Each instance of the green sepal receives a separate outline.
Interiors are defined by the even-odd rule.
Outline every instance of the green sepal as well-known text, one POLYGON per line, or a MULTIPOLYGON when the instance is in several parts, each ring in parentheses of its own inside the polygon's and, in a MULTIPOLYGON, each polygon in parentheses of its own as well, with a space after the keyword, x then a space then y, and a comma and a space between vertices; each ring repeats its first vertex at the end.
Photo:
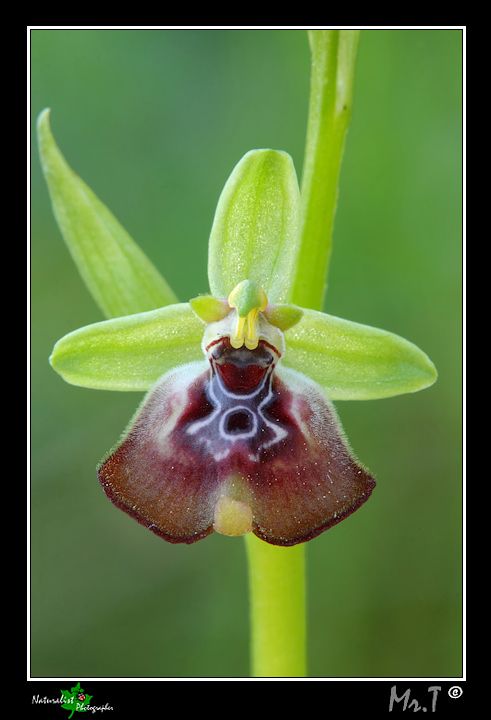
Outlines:
POLYGON ((104 321, 83 327, 68 334, 57 342, 50 358, 51 365, 67 383, 90 388, 126 391, 147 390, 167 371, 177 365, 204 359, 201 344, 205 324, 194 313, 188 303, 170 305, 156 310, 104 321))
POLYGON ((49 124, 49 109, 45 109, 39 116, 37 126, 41 163, 51 198, 55 216, 64 239, 87 287, 105 316, 109 318, 147 311, 179 301, 157 269, 121 226, 113 215, 84 182, 71 170, 54 141, 49 124))
POLYGON ((437 378, 437 371, 427 355, 415 345, 399 336, 383 330, 349 321, 304 308, 304 314, 299 323, 285 333, 285 339, 287 350, 283 361, 285 365, 304 373, 321 385, 331 400, 358 400, 383 398, 418 391, 433 384, 437 378))
POLYGON ((270 302, 281 303, 288 300, 290 285, 298 250, 300 222, 300 196, 296 174, 291 157, 285 152, 267 149, 249 151, 235 167, 222 192, 218 203, 210 236, 208 262, 208 272, 211 294, 217 297, 227 297, 238 284, 247 279, 257 282, 262 288, 270 302))

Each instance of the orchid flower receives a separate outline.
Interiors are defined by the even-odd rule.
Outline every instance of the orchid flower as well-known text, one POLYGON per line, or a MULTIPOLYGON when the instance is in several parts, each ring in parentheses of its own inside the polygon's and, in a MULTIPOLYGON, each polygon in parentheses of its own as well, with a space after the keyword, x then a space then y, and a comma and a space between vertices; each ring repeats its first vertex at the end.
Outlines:
POLYGON ((300 243, 300 193, 293 163, 288 153, 267 149, 249 151, 238 163, 226 183, 219 200, 209 240, 208 274, 210 293, 181 304, 157 270, 93 193, 69 168, 51 136, 48 109, 39 116, 38 127, 42 163, 58 223, 84 279, 107 319, 71 332, 56 343, 49 362, 68 383, 91 388, 148 392, 119 441, 98 468, 99 481, 112 503, 168 542, 194 543, 215 531, 233 537, 251 532, 270 544, 288 546, 307 541, 346 518, 370 497, 376 481, 351 451, 331 401, 382 398, 426 388, 436 380, 436 370, 426 355, 412 343, 392 333, 291 304, 300 243))
POLYGON ((352 453, 331 401, 382 398, 423 389, 436 381, 436 368, 419 348, 395 334, 321 313, 328 268, 342 154, 351 114, 358 30, 309 30, 312 62, 309 112, 301 194, 290 155, 270 149, 252 150, 237 163, 220 196, 209 240, 208 271, 210 293, 181 304, 163 277, 92 191, 68 166, 51 136, 48 109, 37 119, 41 160, 59 227, 77 266, 106 320, 73 331, 56 343, 50 360, 53 367, 68 383, 91 388, 148 392, 119 441, 97 468, 101 485, 112 503, 168 542, 194 543, 214 531, 231 536, 244 535, 248 561, 251 628, 251 674, 255 677, 302 677, 307 676, 305 543, 350 515, 370 498, 376 480, 352 453))

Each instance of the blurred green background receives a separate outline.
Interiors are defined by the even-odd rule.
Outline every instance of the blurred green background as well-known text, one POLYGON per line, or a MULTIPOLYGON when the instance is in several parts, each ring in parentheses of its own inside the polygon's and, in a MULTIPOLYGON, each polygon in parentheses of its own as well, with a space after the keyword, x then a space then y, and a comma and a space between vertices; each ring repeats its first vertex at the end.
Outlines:
MULTIPOLYGON (((53 344, 71 329, 103 319, 78 275, 55 223, 37 154, 34 123, 41 109, 50 106, 52 131, 68 162, 111 210, 159 268, 182 300, 207 291, 207 241, 219 193, 235 164, 250 148, 269 147, 289 151, 301 176, 307 118, 310 54, 304 30, 40 30, 31 31, 32 184, 31 297, 32 346, 31 675, 38 677, 224 677, 248 675, 248 607, 244 541, 215 535, 188 547, 167 544, 109 504, 97 482, 95 466, 117 440, 143 395, 88 390, 66 385, 47 364, 53 344)), ((462 254, 462 33, 457 30, 363 30, 358 53, 353 117, 343 162, 326 312, 395 332, 418 344, 437 365, 440 380, 425 392, 372 402, 337 403, 338 410, 355 453, 376 474, 378 485, 370 501, 349 519, 308 543, 309 659, 311 677, 459 676, 462 672, 461 258, 462 254)))

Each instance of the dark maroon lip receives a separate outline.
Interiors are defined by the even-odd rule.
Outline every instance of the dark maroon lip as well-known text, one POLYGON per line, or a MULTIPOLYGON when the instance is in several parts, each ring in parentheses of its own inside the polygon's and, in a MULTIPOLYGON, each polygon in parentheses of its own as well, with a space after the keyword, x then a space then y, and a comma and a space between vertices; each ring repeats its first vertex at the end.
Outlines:
POLYGON ((100 483, 114 504, 156 534, 172 543, 192 543, 213 532, 217 503, 223 496, 250 506, 252 532, 270 544, 289 546, 309 540, 346 518, 368 500, 376 481, 358 462, 348 445, 333 406, 318 386, 285 368, 275 373, 279 352, 269 343, 261 340, 256 349, 233 348, 227 336, 210 343, 209 370, 197 370, 194 363, 168 372, 147 396, 123 439, 98 470, 100 483))

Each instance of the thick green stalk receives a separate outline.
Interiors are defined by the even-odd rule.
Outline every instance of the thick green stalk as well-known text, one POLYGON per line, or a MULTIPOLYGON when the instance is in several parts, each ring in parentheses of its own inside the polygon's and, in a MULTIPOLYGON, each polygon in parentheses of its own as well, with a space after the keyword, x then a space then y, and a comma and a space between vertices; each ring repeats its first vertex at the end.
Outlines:
POLYGON ((310 99, 306 146, 301 188, 302 219, 301 244, 290 301, 296 304, 316 310, 321 310, 327 282, 327 274, 332 244, 332 235, 338 192, 338 182, 347 129, 351 118, 356 54, 360 31, 350 30, 317 30, 309 32, 312 57, 310 99))
MULTIPOLYGON (((359 31, 318 30, 309 32, 312 60, 308 129, 301 192, 302 214, 301 244, 289 301, 298 305, 316 310, 322 308, 331 249, 333 224, 337 200, 339 175, 346 133, 351 116, 354 70, 359 31)), ((251 660, 253 677, 303 677, 307 675, 306 644, 307 638, 305 544, 287 548, 271 546, 250 534, 246 536, 249 571, 251 626, 251 660)))
POLYGON ((306 643, 305 545, 301 544, 290 548, 279 547, 268 544, 249 533, 246 537, 246 545, 249 567, 250 602, 251 608, 251 664, 253 677, 307 677, 306 643))

